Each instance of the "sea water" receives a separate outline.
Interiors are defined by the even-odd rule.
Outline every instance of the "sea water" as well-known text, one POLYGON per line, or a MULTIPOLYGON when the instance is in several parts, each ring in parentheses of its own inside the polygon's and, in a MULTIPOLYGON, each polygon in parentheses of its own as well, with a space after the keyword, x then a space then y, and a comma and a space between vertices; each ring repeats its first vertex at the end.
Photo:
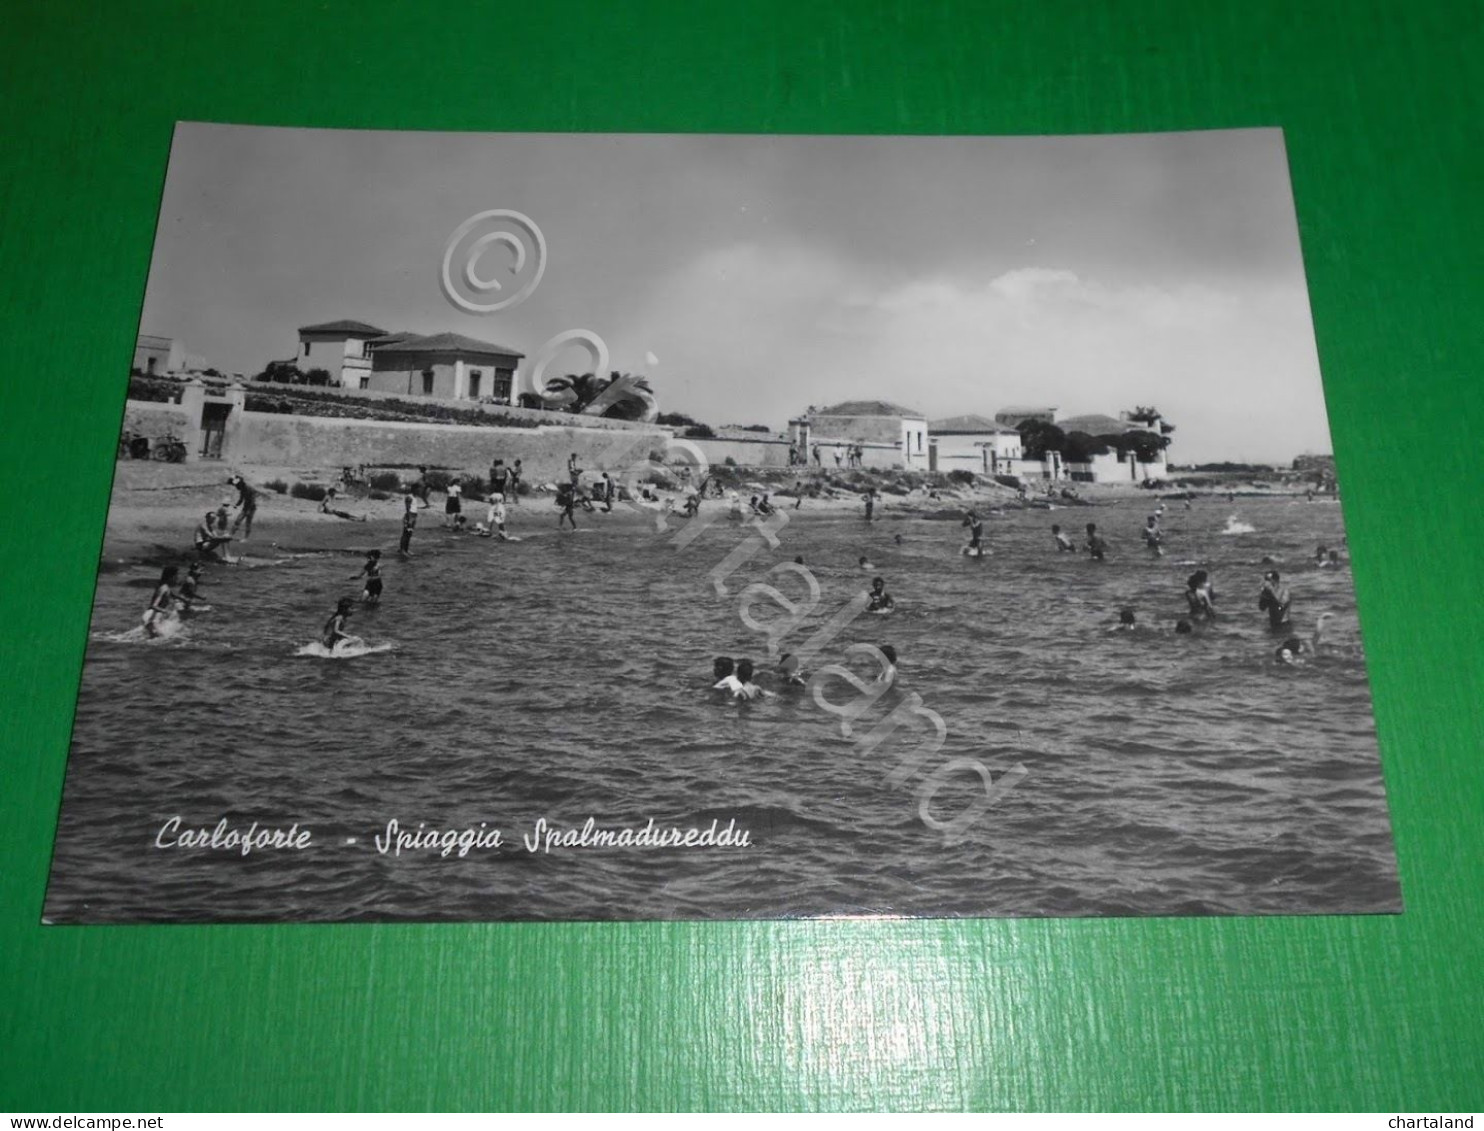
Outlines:
MULTIPOLYGON (((340 596, 357 596, 361 555, 300 548, 277 569, 209 568, 201 592, 215 608, 167 648, 129 640, 155 575, 143 565, 100 576, 45 913, 53 921, 706 918, 814 915, 1109 915, 1381 911, 1399 908, 1397 879, 1349 569, 1316 569, 1314 548, 1343 545, 1339 506, 1291 499, 1173 502, 1164 517, 1166 557, 1152 557, 1137 533, 1155 501, 1012 512, 985 520, 986 558, 964 557, 957 521, 803 513, 715 588, 711 573, 747 535, 741 523, 719 520, 683 550, 632 514, 579 515, 580 533, 558 533, 549 505, 512 508, 519 545, 419 528, 409 561, 395 556, 396 529, 366 528, 366 545, 385 545, 383 603, 350 617, 371 655, 305 656, 340 596), (710 690, 713 656, 749 657, 768 668, 767 639, 739 616, 739 594, 763 580, 799 603, 809 596, 799 575, 766 573, 800 555, 819 586, 819 602, 779 651, 796 649, 880 574, 898 603, 894 616, 851 619, 805 668, 849 661, 867 682, 874 664, 845 658, 850 643, 892 644, 900 660, 893 698, 915 693, 946 725, 944 745, 899 786, 887 780, 926 731, 866 750, 861 742, 891 703, 864 712, 848 737, 806 689, 741 703, 710 690), (1013 785, 953 844, 924 823, 913 783, 955 758, 1013 785), (747 846, 525 848, 533 828, 576 830, 597 827, 746 830, 747 846), (1333 649, 1297 669, 1273 663, 1278 641, 1255 604, 1264 570, 1283 569, 1300 633, 1326 611, 1333 649), (242 854, 156 842, 173 817, 181 828, 313 830, 301 850, 242 854), (1221 618, 1193 635, 1174 634, 1191 562, 1211 572, 1221 618), (470 829, 486 846, 464 854, 379 851, 391 827, 439 843, 470 829), (1091 520, 1111 542, 1108 561, 1055 552, 1052 521, 1076 538, 1091 520), (1137 610, 1139 631, 1111 632, 1122 606, 1137 610)), ((938 820, 966 809, 985 788, 977 772, 960 772, 932 803, 938 820)), ((837 679, 825 698, 848 703, 853 689, 837 679)), ((754 621, 782 612, 765 601, 753 606, 754 621)))

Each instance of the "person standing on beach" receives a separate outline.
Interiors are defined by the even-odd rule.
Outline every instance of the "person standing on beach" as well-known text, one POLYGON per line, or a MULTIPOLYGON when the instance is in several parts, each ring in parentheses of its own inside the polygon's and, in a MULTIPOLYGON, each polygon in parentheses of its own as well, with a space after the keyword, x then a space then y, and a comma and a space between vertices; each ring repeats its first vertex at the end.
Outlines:
POLYGON ((413 492, 420 498, 421 504, 424 509, 430 506, 429 496, 431 488, 428 482, 428 468, 424 465, 418 465, 419 478, 413 486, 413 492))
POLYGON ((398 552, 405 556, 412 556, 410 549, 410 544, 417 522, 417 503, 414 495, 410 489, 404 497, 404 512, 402 520, 402 529, 398 552))
POLYGON ((601 475, 601 481, 598 488, 603 504, 603 513, 611 513, 616 492, 615 486, 609 474, 605 471, 601 475))
POLYGON ((843 454, 843 450, 840 445, 837 444, 833 451, 833 456, 836 467, 840 468, 843 454))
POLYGON ((796 480, 794 487, 795 501, 793 509, 800 509, 804 493, 804 488, 801 480, 796 480))
POLYGON ((257 504, 257 491, 247 483, 241 475, 237 474, 229 478, 228 483, 236 487, 238 494, 237 506, 239 513, 232 523, 231 532, 235 537, 239 525, 243 527, 242 541, 246 541, 250 537, 257 504))
POLYGON ((523 473, 522 460, 517 458, 510 470, 508 482, 508 500, 513 503, 518 503, 519 495, 519 486, 523 473))
POLYGON ((820 445, 816 443, 812 448, 813 462, 816 467, 822 466, 821 451, 820 445))
POLYGON ((503 498, 507 493, 509 481, 509 473, 505 467, 502 459, 496 458, 490 470, 490 493, 498 494, 503 498))
POLYGON ((868 489, 863 496, 865 507, 865 521, 869 522, 873 520, 875 498, 874 489, 868 489))

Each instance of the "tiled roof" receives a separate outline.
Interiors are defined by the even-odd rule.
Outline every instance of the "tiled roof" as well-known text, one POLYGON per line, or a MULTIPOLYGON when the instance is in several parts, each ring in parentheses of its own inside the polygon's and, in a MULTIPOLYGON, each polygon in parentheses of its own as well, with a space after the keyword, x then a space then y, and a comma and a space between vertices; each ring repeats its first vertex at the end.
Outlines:
POLYGON ((1142 423, 1122 420, 1103 414, 1086 414, 1056 421, 1056 426, 1065 433, 1082 432, 1095 436, 1100 435, 1116 435, 1133 430, 1147 430, 1148 426, 1142 423))
POLYGON ((980 415, 974 414, 966 414, 929 422, 929 432, 936 434, 945 434, 962 433, 966 434, 983 433, 1005 433, 1018 434, 1016 429, 980 415))
POLYGON ((313 332, 334 333, 344 333, 348 335, 355 335, 378 336, 384 335, 386 331, 366 323, 352 320, 340 320, 325 323, 305 326, 299 328, 300 334, 313 332))
POLYGON ((386 344, 377 344, 375 354, 407 353, 495 354, 521 358, 526 356, 514 348, 471 338, 460 334, 447 332, 432 335, 400 337, 392 334, 386 344))
POLYGON ((881 400, 844 401, 836 405, 816 410, 814 415, 821 416, 891 416, 920 418, 924 415, 916 410, 881 400))

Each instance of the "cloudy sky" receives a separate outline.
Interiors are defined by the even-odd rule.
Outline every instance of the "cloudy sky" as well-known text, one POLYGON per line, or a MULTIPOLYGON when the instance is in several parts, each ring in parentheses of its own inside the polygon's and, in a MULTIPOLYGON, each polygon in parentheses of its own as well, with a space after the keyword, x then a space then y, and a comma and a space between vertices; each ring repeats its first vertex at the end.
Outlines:
MULTIPOLYGON (((575 327, 597 332, 609 346, 612 368, 648 373, 662 406, 714 424, 763 423, 779 428, 804 408, 853 397, 896 400, 936 417, 1035 402, 1076 414, 1155 404, 1177 425, 1175 460, 1278 459, 1331 450, 1282 138, 1277 130, 1064 138, 924 138, 460 134, 298 130, 181 124, 173 145, 141 330, 180 338, 219 369, 249 373, 297 351, 297 326, 344 317, 424 333, 450 330, 511 346, 532 358, 549 338, 575 327), (472 214, 497 207, 526 213, 540 226, 549 249, 541 285, 520 305, 491 315, 469 314, 445 299, 438 276, 448 237, 472 214)), ((487 246, 476 273, 519 287, 507 249, 487 246)), ((556 359, 551 374, 592 368, 576 348, 556 359)))

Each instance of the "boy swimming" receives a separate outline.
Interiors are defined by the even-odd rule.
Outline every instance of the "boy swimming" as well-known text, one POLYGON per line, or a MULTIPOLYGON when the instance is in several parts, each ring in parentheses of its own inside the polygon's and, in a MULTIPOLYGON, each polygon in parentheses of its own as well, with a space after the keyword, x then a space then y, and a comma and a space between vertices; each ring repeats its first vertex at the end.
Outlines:
POLYGON ((871 588, 867 595, 868 597, 867 612, 885 612, 894 609, 895 601, 887 591, 884 578, 878 576, 872 580, 871 588))
POLYGON ((339 645, 347 641, 360 640, 344 631, 347 619, 354 612, 354 599, 347 597, 339 598, 336 610, 328 619, 323 627, 320 642, 326 649, 333 652, 339 645))
POLYGON ((776 674, 779 681, 783 686, 804 686, 806 682, 797 656, 786 652, 780 659, 776 669, 776 674))
POLYGON ((737 662, 734 678, 738 686, 733 690, 734 698, 749 700, 757 699, 768 694, 753 681, 754 667, 752 660, 743 658, 737 662))
POLYGON ((361 570, 356 574, 351 576, 350 580, 366 579, 360 601, 369 606, 378 604, 383 590, 383 582, 379 568, 381 552, 378 548, 367 551, 366 560, 361 570))
POLYGON ((1059 552, 1076 552, 1076 546, 1063 534, 1059 524, 1053 524, 1051 530, 1059 552))
POLYGON ((163 634, 165 623, 174 618, 176 609, 176 595, 174 590, 179 574, 179 567, 171 565, 164 568, 141 620, 146 633, 151 638, 156 638, 163 634))

